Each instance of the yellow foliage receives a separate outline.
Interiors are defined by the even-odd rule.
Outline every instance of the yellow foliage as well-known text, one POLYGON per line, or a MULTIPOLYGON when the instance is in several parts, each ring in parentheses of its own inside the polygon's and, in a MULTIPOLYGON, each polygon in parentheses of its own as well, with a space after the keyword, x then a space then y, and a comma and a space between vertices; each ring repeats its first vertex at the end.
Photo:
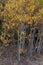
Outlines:
POLYGON ((39 10, 39 13, 43 15, 43 8, 39 10))
MULTIPOLYGON (((13 1, 9 0, 7 1, 6 5, 5 4, 4 11, 3 11, 3 16, 6 22, 6 20, 10 21, 11 24, 11 21, 14 21, 14 23, 16 23, 16 21, 20 22, 20 21, 27 22, 28 24, 32 24, 33 19, 34 21, 37 21, 37 15, 32 16, 32 14, 34 11, 36 7, 36 6, 39 6, 39 2, 37 0, 35 1, 34 0, 12 0, 13 1), (15 20, 17 20, 15 21, 15 20)), ((43 14, 43 10, 41 10, 40 12, 42 11, 43 14)), ((14 24, 12 23, 12 24, 14 24)), ((40 13, 41 14, 41 13, 40 13)), ((18 23, 17 23, 18 24, 18 23)), ((13 26, 13 25, 12 26, 13 26)), ((9 28, 9 27, 8 28, 9 28)))
POLYGON ((32 6, 29 6, 26 8, 29 13, 30 11, 30 13, 34 11, 35 7, 35 5, 30 5, 32 6))
POLYGON ((27 37, 28 40, 31 39, 31 35, 30 33, 27 37))
MULTIPOLYGON (((19 22, 23 22, 21 21, 28 23, 26 24, 30 24, 30 26, 33 22, 34 20, 35 24, 35 25, 39 23, 41 19, 43 22, 43 8, 40 9, 39 2, 38 0, 7 0, 7 1, 4 7, 3 7, 2 3, 0 5, 0 9, 1 13, 0 11, 0 18, 1 18, 5 21, 3 22, 4 24, 3 23, 4 29, 5 27, 7 31, 4 32, 10 31, 8 30, 10 29, 15 29, 17 32, 18 30, 17 31, 18 27, 19 22), (3 9, 5 10, 1 11, 3 9), (38 9, 37 10, 37 8, 38 8, 38 9)), ((21 32, 21 35, 25 35, 25 32, 21 32)), ((31 38, 31 34, 30 34, 26 37, 31 38)), ((4 39, 2 38, 4 37, 0 36, 0 40, 4 39)), ((8 44, 6 40, 5 43, 6 46, 8 44)), ((22 48, 19 52, 21 52, 22 49, 23 52, 23 50, 22 48)), ((4 1, 0 0, 0 2, 3 2, 4 1)), ((10 37, 9 33, 8 36, 9 37, 10 37)), ((33 30, 33 29, 32 28, 32 30, 33 30)), ((6 33, 5 32, 5 34, 6 34, 6 33)))
POLYGON ((22 30, 21 35, 24 35, 26 33, 23 31, 22 30))
POLYGON ((1 34, 0 36, 0 40, 4 39, 3 38, 1 34))

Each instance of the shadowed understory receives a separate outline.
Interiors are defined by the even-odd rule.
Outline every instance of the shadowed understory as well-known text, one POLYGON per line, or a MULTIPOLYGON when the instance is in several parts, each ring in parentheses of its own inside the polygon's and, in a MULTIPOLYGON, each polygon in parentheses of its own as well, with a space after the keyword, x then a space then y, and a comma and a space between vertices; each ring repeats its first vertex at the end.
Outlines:
POLYGON ((14 46, 16 47, 12 46, 9 48, 10 47, 7 48, 3 47, 2 53, 0 57, 0 65, 20 65, 18 64, 23 65, 43 65, 43 58, 42 54, 39 56, 34 56, 30 58, 29 58, 27 54, 23 54, 21 57, 21 61, 19 62, 18 63, 17 56, 17 51, 16 46, 14 46))

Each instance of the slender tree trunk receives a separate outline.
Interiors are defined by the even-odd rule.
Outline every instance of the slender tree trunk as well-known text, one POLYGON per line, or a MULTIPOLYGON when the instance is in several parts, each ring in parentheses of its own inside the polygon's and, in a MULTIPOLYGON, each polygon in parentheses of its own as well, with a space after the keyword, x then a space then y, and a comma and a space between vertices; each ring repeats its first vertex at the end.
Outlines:
POLYGON ((20 49, 24 50, 22 49, 24 49, 25 38, 25 34, 23 35, 21 35, 22 32, 26 32, 25 31, 24 23, 21 23, 18 29, 18 60, 20 63, 20 49))

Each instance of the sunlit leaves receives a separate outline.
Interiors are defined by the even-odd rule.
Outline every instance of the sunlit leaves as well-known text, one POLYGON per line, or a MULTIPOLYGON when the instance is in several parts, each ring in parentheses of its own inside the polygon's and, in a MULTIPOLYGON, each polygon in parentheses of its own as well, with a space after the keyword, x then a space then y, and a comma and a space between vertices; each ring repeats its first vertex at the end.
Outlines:
MULTIPOLYGON (((8 0, 4 9, 3 15, 4 13, 3 17, 4 15, 4 19, 8 20, 9 18, 9 21, 14 21, 15 23, 15 20, 21 21, 30 22, 30 20, 31 16, 34 11, 37 5, 38 7, 39 5, 39 1, 35 0, 37 1, 29 0, 25 1, 27 0, 15 0, 17 1, 13 0, 12 1, 8 0)), ((32 23, 32 20, 31 21, 32 23)))
MULTIPOLYGON (((3 24, 4 29, 8 31, 6 31, 5 30, 5 35, 6 33, 7 32, 8 33, 8 37, 10 37, 11 33, 10 36, 8 32, 10 29, 10 31, 14 30, 18 31, 17 28, 18 30, 18 26, 19 22, 23 22, 22 21, 26 23, 26 24, 30 24, 30 26, 33 22, 34 20, 35 25, 39 23, 41 19, 42 22, 43 16, 43 5, 42 7, 43 4, 40 4, 43 2, 40 0, 5 0, 7 1, 3 0, 0 0, 1 4, 0 5, 0 18, 3 18, 4 21, 3 24), (4 7, 3 6, 4 3, 4 7), (5 1, 6 2, 4 2, 4 1, 5 1)), ((7 41, 9 40, 4 41, 5 43, 4 42, 5 46, 8 42, 7 41)), ((22 36, 23 35, 26 33, 22 32, 22 36)), ((30 39, 30 36, 29 37, 30 39)))
POLYGON ((43 8, 39 10, 40 14, 42 14, 43 16, 43 8))
POLYGON ((0 36, 0 40, 4 39, 3 38, 1 34, 0 36))

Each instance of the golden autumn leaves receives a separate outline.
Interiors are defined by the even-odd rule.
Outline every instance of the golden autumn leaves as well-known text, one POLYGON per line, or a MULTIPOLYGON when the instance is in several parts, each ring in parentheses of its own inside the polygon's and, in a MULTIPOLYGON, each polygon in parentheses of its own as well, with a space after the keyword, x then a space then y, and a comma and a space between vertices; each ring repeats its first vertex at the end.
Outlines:
MULTIPOLYGON (((18 27, 19 22, 22 22, 23 21, 23 22, 26 22, 27 24, 32 24, 34 20, 35 24, 39 23, 40 22, 40 20, 43 20, 43 7, 40 7, 40 3, 39 3, 39 0, 7 0, 7 2, 5 3, 4 10, 3 11, 1 11, 3 9, 2 3, 0 4, 0 10, 1 12, 0 12, 0 18, 3 18, 4 22, 3 22, 3 25, 7 30, 6 33, 9 29, 13 29, 13 28, 16 29, 16 27, 18 27), (39 8, 39 9, 38 8, 39 8), (38 9, 38 10, 37 9, 38 9)), ((22 34, 24 34, 24 32, 22 34)), ((30 37, 31 35, 29 36, 30 37)), ((0 1, 1 2, 1 0, 0 1)), ((4 3, 4 2, 3 3, 4 3)), ((17 30, 18 31, 18 30, 17 30)))
MULTIPOLYGON (((37 1, 33 0, 11 0, 13 1, 9 0, 8 0, 4 8, 4 12, 3 10, 2 15, 4 17, 5 21, 11 21, 9 22, 14 21, 14 23, 16 23, 15 20, 19 21, 17 22, 23 21, 29 24, 31 24, 33 20, 36 21, 37 19, 37 15, 36 14, 40 13, 38 12, 37 11, 35 15, 34 13, 36 12, 34 10, 38 8, 36 7, 39 7, 39 1, 35 0, 37 1), (32 15, 33 13, 33 17, 32 15)), ((41 9, 39 9, 39 10, 40 10, 41 9)), ((42 10, 42 12, 43 12, 43 11, 42 10)), ((40 14, 41 16, 41 13, 40 14)))

